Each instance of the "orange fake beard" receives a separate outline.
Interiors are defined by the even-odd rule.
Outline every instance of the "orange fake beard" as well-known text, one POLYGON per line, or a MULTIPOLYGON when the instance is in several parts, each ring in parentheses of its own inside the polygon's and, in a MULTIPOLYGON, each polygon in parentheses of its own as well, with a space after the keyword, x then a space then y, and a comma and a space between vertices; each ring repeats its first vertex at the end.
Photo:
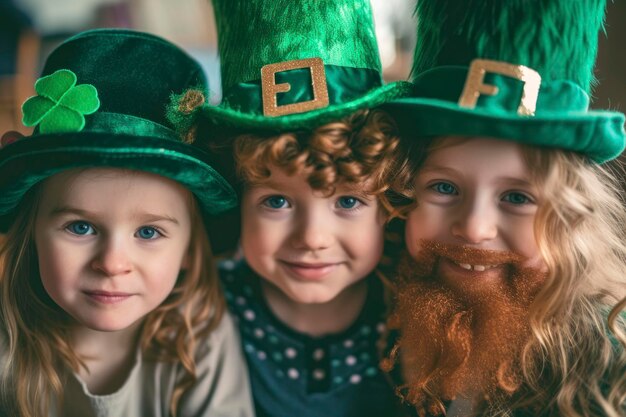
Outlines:
POLYGON ((445 414, 444 401, 452 400, 460 396, 468 398, 476 406, 485 400, 512 395, 521 385, 520 364, 521 352, 530 336, 528 310, 545 277, 545 272, 521 266, 522 257, 509 252, 497 252, 424 241, 418 259, 414 260, 407 254, 402 258, 394 284, 395 306, 389 320, 389 327, 399 329, 400 335, 388 359, 380 363, 384 370, 391 370, 396 359, 400 361, 404 383, 399 390, 404 399, 415 406, 420 416, 445 414), (476 265, 500 265, 507 278, 497 285, 481 285, 479 277, 471 282, 468 276, 467 290, 449 287, 437 276, 438 266, 442 257, 461 263, 476 265))

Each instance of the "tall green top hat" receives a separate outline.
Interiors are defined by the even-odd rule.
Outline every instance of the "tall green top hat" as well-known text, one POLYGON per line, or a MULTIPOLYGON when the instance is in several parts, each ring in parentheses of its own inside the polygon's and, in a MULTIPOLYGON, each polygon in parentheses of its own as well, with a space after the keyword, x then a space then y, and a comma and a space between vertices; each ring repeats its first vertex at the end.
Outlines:
POLYGON ((243 129, 289 130, 312 128, 347 115, 361 108, 372 107, 408 93, 408 83, 382 84, 381 69, 369 0, 325 0, 303 1, 243 0, 213 0, 217 24, 222 74, 223 100, 220 106, 203 106, 202 116, 217 124, 227 124, 243 129))
POLYGON ((418 44, 415 52, 413 72, 415 87, 412 98, 400 99, 387 107, 412 137, 452 135, 496 137, 541 146, 556 147, 581 152, 598 163, 615 158, 624 148, 624 116, 616 112, 588 110, 590 86, 593 82, 593 67, 597 50, 598 34, 602 26, 606 0, 419 0, 416 11, 418 19, 418 44))
POLYGON ((0 230, 7 230, 14 211, 24 195, 32 186, 48 177, 64 170, 80 167, 116 167, 140 170, 162 175, 183 184, 195 194, 205 215, 221 212, 236 205, 236 195, 230 186, 208 163, 208 155, 192 146, 182 142, 166 118, 166 107, 172 94, 177 94, 192 87, 206 91, 206 82, 201 67, 190 57, 177 47, 155 36, 126 30, 95 30, 82 33, 64 42, 47 59, 42 78, 37 81, 35 88, 38 95, 27 100, 23 105, 24 124, 36 126, 34 134, 9 144, 8 135, 3 136, 0 151, 0 230))

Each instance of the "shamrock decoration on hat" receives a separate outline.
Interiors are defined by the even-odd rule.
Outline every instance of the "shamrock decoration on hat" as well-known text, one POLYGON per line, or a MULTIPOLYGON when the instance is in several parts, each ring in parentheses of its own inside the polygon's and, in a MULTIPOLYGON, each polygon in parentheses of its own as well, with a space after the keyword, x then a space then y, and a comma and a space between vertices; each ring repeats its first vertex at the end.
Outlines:
POLYGON ((38 95, 28 99, 22 106, 23 116, 23 122, 25 126, 31 127, 39 124, 39 133, 53 133, 79 131, 83 129, 85 125, 84 115, 93 114, 100 106, 96 88, 89 84, 76 85, 77 77, 71 70, 61 69, 50 75, 40 78, 35 84, 35 90, 38 95))
POLYGON ((165 116, 171 95, 194 90, 194 106, 204 103, 207 83, 201 66, 181 49, 159 37, 135 31, 106 29, 83 32, 67 40, 51 53, 46 62, 42 77, 34 84, 37 95, 28 99, 23 106, 23 123, 28 126, 36 126, 33 135, 24 137, 14 131, 2 135, 0 151, 0 231, 7 229, 24 194, 36 184, 57 173, 74 168, 107 167, 145 171, 169 178, 182 184, 195 194, 205 218, 235 207, 238 201, 234 190, 213 168, 210 155, 184 142, 165 116), (141 66, 149 66, 141 71, 134 70, 141 66))

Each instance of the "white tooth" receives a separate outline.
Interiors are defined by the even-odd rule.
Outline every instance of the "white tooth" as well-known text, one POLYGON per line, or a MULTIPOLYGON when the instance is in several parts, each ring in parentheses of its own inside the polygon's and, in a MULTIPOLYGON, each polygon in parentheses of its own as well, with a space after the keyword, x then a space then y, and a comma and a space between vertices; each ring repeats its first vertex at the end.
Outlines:
POLYGON ((467 270, 471 270, 472 268, 473 267, 469 264, 459 264, 460 267, 467 270))
POLYGON ((483 265, 476 265, 473 267, 475 271, 485 271, 486 267, 483 265))

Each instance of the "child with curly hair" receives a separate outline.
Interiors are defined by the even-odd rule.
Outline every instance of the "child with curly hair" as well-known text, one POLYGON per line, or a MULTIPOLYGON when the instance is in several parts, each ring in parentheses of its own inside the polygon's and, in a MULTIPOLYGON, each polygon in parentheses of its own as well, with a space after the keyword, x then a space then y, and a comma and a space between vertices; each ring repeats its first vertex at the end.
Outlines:
POLYGON ((224 100, 220 106, 200 108, 190 119, 201 117, 196 129, 189 129, 197 145, 226 150, 216 162, 242 193, 240 243, 242 258, 227 260, 219 267, 230 308, 238 320, 250 372, 257 416, 294 416, 357 417, 392 415, 399 402, 385 376, 379 371, 377 345, 386 312, 381 283, 374 273, 383 253, 384 227, 394 211, 386 196, 394 177, 398 139, 394 122, 383 112, 369 109, 407 92, 407 83, 382 84, 369 1, 327 0, 312 2, 214 1, 214 5, 218 27, 223 79, 224 100))

